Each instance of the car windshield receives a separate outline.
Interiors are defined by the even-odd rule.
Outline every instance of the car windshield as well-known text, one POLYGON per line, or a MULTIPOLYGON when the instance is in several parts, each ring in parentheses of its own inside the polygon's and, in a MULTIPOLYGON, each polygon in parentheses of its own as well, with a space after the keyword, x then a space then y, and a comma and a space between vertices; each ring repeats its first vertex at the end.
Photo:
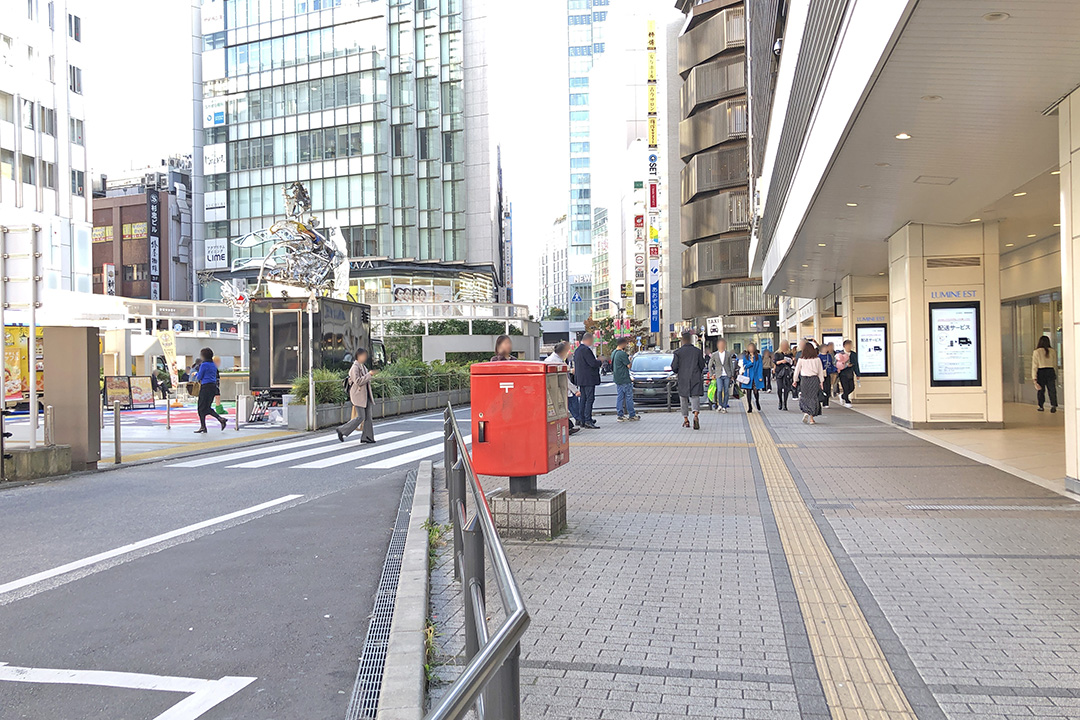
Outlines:
POLYGON ((662 372, 670 369, 673 356, 670 354, 638 354, 633 357, 631 366, 631 370, 635 372, 662 372))

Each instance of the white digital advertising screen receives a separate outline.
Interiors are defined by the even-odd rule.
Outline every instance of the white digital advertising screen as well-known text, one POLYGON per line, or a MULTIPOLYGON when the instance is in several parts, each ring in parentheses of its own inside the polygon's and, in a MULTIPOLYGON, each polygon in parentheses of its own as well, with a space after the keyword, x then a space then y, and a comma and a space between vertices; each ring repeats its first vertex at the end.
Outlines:
POLYGON ((828 345, 829 343, 833 343, 835 352, 841 351, 843 344, 843 335, 824 334, 822 338, 822 346, 828 345))
POLYGON ((981 386, 979 305, 971 303, 930 303, 930 334, 931 386, 981 386))
POLYGON ((856 351, 858 355, 859 371, 861 376, 870 377, 882 377, 888 375, 888 363, 887 326, 883 324, 857 324, 856 329, 856 351))

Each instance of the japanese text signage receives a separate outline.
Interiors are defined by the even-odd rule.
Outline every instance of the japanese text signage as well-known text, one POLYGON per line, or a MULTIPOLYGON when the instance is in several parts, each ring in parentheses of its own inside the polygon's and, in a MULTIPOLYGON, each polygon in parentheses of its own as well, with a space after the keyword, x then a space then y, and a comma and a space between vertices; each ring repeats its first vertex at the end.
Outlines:
POLYGON ((931 386, 981 386, 980 331, 979 304, 968 302, 945 302, 929 304, 931 386))
POLYGON ((150 299, 155 300, 161 299, 160 286, 161 277, 160 238, 161 231, 160 202, 160 197, 157 190, 152 189, 147 191, 148 205, 149 268, 151 292, 150 299))
POLYGON ((888 375, 887 356, 888 358, 887 329, 886 324, 856 324, 856 350, 858 357, 860 375, 868 377, 883 377, 888 375))

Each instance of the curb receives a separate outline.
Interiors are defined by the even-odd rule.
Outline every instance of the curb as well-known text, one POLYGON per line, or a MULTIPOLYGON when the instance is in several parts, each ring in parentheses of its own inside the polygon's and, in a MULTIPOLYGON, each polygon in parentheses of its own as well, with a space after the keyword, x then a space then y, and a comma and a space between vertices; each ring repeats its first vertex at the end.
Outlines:
POLYGON ((424 714, 426 683, 424 668, 426 660, 425 630, 429 604, 428 535, 424 525, 431 518, 432 500, 433 466, 431 461, 424 461, 419 464, 410 518, 396 594, 376 720, 420 720, 424 714))

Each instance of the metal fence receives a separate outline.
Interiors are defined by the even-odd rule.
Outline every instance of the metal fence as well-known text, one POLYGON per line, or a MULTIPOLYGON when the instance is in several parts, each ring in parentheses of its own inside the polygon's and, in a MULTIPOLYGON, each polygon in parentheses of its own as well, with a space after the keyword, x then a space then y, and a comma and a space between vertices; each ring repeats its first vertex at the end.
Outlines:
POLYGON ((467 664, 461 674, 425 720, 460 720, 474 707, 480 720, 520 720, 520 641, 529 623, 530 619, 501 542, 482 486, 475 472, 451 407, 444 411, 445 446, 444 455, 453 531, 454 569, 464 597, 465 641, 467 664), (485 597, 485 553, 491 563, 505 613, 505 620, 492 634, 487 627, 485 597), (469 495, 472 499, 473 516, 468 518, 469 495))

